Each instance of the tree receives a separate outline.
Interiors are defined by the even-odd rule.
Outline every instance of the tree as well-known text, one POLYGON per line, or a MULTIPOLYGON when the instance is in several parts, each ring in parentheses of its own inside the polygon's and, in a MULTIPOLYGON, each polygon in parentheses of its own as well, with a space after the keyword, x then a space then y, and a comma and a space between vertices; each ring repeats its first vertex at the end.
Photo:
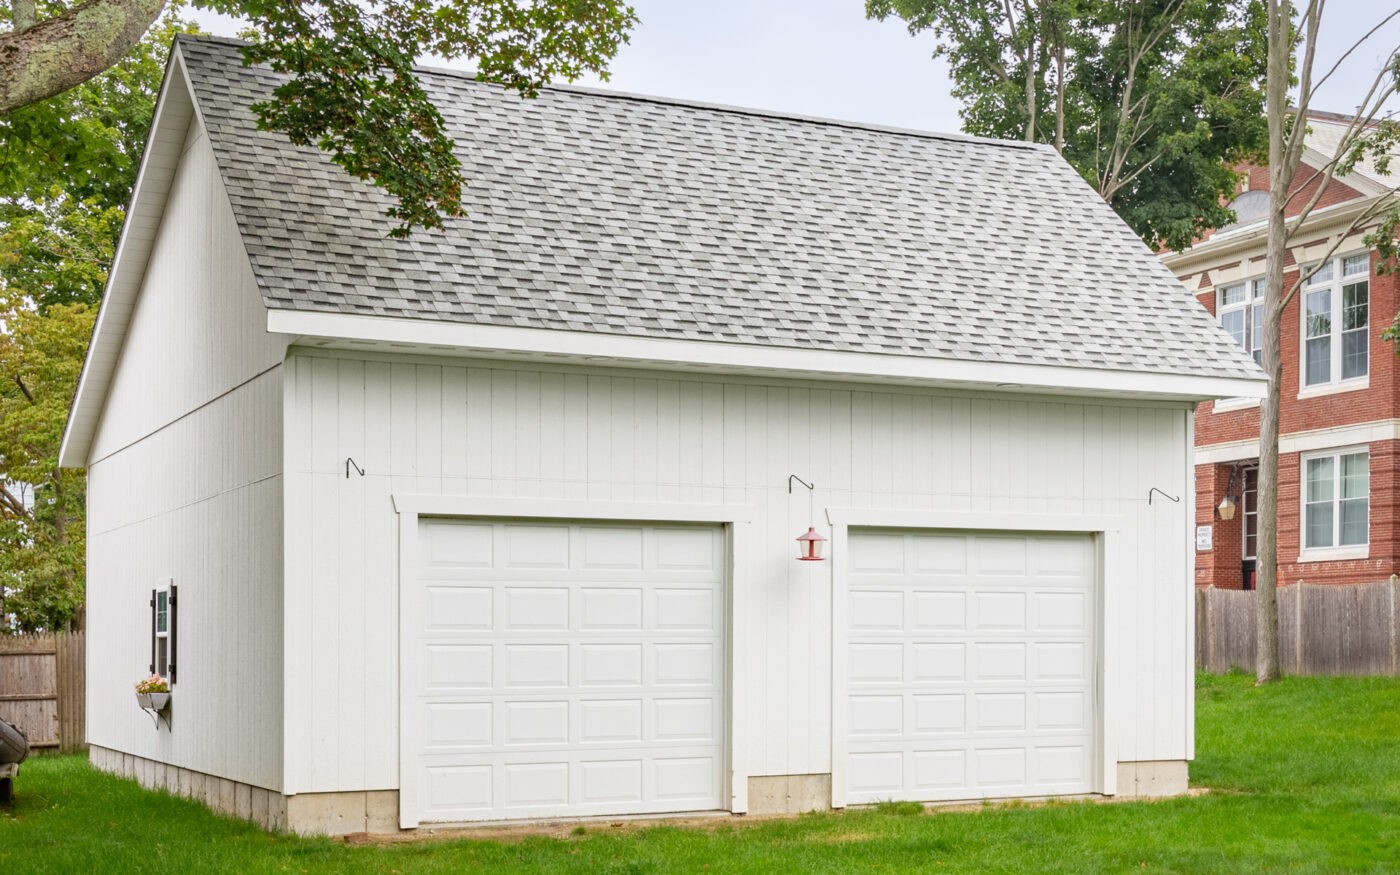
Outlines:
MULTIPOLYGON (((348 173, 373 181, 398 199, 388 214, 399 223, 391 234, 404 237, 416 227, 441 228, 445 219, 462 214, 460 165, 441 117, 414 74, 413 65, 421 55, 475 59, 481 77, 532 97, 544 82, 594 72, 606 78, 606 65, 624 42, 637 17, 621 0, 324 0, 291 3, 272 0, 196 0, 194 5, 249 19, 251 43, 243 50, 246 63, 263 63, 290 76, 269 99, 253 106, 263 128, 285 132, 294 144, 319 146, 348 173)), ((162 0, 85 0, 70 6, 54 1, 37 10, 35 0, 10 0, 11 29, 0 33, 0 115, 58 96, 112 67, 140 42, 167 4, 162 0)))
POLYGON ((0 337, 0 628, 53 629, 72 625, 80 614, 84 590, 84 472, 59 470, 57 458, 64 422, 81 367, 93 318, 107 276, 174 34, 192 30, 174 4, 144 39, 107 71, 58 95, 0 116, 0 337))
POLYGON ((1267 138, 1263 116, 1264 32, 1262 7, 1257 0, 1034 0, 867 0, 866 13, 875 18, 898 16, 913 34, 931 31, 935 42, 934 56, 947 58, 967 133, 1052 144, 1149 245, 1183 249, 1203 232, 1234 220, 1227 205, 1233 197, 1238 163, 1261 154, 1267 138))
POLYGON ((1256 683, 1264 684, 1280 678, 1277 599, 1279 413, 1282 369, 1280 331, 1283 311, 1301 286, 1355 232, 1367 230, 1367 243, 1392 262, 1396 253, 1396 232, 1400 227, 1400 204, 1395 187, 1378 195, 1342 231, 1333 235, 1325 255, 1312 265, 1301 266, 1292 282, 1284 284, 1289 244, 1313 212, 1335 175, 1349 173, 1361 161, 1370 157, 1384 174, 1400 135, 1395 123, 1384 115, 1384 105, 1396 92, 1400 69, 1400 47, 1388 47, 1389 60, 1377 72, 1333 152, 1322 167, 1313 170, 1317 185, 1298 185, 1307 128, 1307 115, 1318 89, 1379 29, 1400 15, 1400 9, 1379 17, 1379 22, 1320 76, 1315 71, 1325 0, 1310 0, 1298 15, 1291 0, 1267 0, 1267 105, 1269 185, 1262 364, 1268 379, 1267 395, 1260 404, 1259 526, 1256 613, 1256 683))
POLYGON ((0 312, 6 330, 0 337, 0 469, 5 473, 0 495, 0 628, 11 626, 21 631, 71 627, 79 617, 84 598, 84 471, 58 468, 57 456, 73 390, 80 372, 96 308, 84 303, 55 304, 42 313, 26 301, 11 299, 0 312))

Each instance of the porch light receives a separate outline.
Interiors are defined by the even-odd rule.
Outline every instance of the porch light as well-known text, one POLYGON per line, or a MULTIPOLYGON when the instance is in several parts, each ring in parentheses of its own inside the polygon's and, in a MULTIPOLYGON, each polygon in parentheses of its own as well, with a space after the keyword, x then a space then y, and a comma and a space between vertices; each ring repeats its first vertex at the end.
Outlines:
MULTIPOLYGON (((823 561, 822 546, 827 540, 818 533, 813 523, 805 533, 796 538, 800 548, 800 555, 796 558, 800 561, 823 561)), ((794 474, 790 474, 788 484, 788 491, 791 496, 794 481, 809 489, 809 520, 812 519, 814 484, 806 481, 794 474)))
POLYGON ((1228 521, 1234 519, 1238 501, 1237 497, 1239 492, 1238 484, 1241 471, 1240 463, 1236 463, 1232 468, 1227 484, 1224 497, 1216 509, 1221 520, 1228 521))
POLYGON ((822 545, 826 540, 812 526, 805 533, 796 539, 800 547, 801 554, 796 558, 800 561, 823 561, 825 557, 821 555, 822 545))

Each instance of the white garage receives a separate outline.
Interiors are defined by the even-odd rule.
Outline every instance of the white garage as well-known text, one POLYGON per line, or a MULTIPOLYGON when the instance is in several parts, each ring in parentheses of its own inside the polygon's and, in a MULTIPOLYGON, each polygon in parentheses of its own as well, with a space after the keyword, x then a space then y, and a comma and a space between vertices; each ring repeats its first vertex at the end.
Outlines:
POLYGON ((1183 793, 1194 748, 1192 433, 1197 402, 1262 394, 1264 375, 1077 173, 1051 148, 568 88, 546 88, 529 101, 455 71, 421 72, 462 159, 464 214, 405 240, 392 235, 383 192, 345 173, 321 152, 260 129, 250 105, 276 90, 281 73, 247 64, 234 42, 179 38, 64 440, 61 464, 87 469, 87 716, 93 762, 271 827, 309 833, 393 832, 418 825, 683 812, 787 813, 885 800, 1183 793), (154 723, 130 692, 179 643, 167 713, 154 723), (179 587, 163 652, 151 611, 160 587, 179 587), (797 559, 806 533, 825 539, 825 556, 797 559))
POLYGON ((405 599, 403 664, 411 685, 404 692, 404 762, 412 764, 417 806, 404 814, 419 823, 712 810, 723 808, 724 718, 725 537, 721 527, 699 526, 427 519, 420 524, 418 575, 405 599))
POLYGON ((845 656, 844 739, 848 804, 894 800, 939 801, 1090 793, 1096 787, 1096 556, 1092 537, 1072 535, 855 529, 849 535, 845 656))

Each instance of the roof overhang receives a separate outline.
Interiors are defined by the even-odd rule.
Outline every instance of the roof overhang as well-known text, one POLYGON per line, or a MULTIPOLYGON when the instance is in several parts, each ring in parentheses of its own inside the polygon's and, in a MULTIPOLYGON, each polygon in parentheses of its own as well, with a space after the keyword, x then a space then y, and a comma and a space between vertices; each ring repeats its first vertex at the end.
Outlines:
MULTIPOLYGON (((1200 268, 1217 266, 1222 258, 1251 255, 1267 244, 1267 221, 1261 221, 1209 239, 1180 252, 1161 255, 1162 262, 1172 271, 1190 273, 1200 268)), ((1332 233, 1344 228, 1373 205, 1375 198, 1368 196, 1314 211, 1294 235, 1303 234, 1332 233)), ((1299 244, 1291 244, 1289 249, 1296 249, 1299 244)))
POLYGON ((58 459, 61 467, 81 467, 85 466, 134 311, 147 266, 159 230, 189 124, 196 113, 192 92, 177 45, 171 52, 138 173, 83 368, 69 414, 58 459))
POLYGON ((292 344, 319 348, 545 362, 597 366, 825 380, 874 384, 899 384, 1007 392, 1168 400, 1193 402, 1226 397, 1263 397, 1267 385, 1262 371, 1257 378, 1194 375, 944 359, 820 349, 765 346, 698 340, 675 340, 600 333, 512 327, 310 311, 269 310, 268 331, 289 336, 292 344))

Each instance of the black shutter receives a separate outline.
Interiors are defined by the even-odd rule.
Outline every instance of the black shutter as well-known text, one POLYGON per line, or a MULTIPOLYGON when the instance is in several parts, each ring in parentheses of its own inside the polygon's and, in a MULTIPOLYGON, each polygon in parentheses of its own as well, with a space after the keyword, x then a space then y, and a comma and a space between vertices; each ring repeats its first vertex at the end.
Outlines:
POLYGON ((150 605, 151 613, 150 647, 151 651, 151 661, 149 669, 150 674, 154 675, 156 671, 157 618, 157 609, 156 605, 157 597, 157 591, 153 589, 151 593, 150 605))
POLYGON ((176 677, 176 649, 178 629, 177 588, 173 583, 169 585, 168 608, 168 663, 169 683, 174 684, 176 677))

